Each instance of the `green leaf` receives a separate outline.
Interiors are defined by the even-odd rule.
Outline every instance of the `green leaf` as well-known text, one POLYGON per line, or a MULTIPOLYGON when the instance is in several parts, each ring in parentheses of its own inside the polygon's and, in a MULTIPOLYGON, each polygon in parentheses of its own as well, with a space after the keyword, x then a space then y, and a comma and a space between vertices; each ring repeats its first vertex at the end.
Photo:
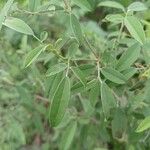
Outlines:
POLYGON ((136 17, 132 16, 126 16, 124 22, 126 27, 130 33, 133 38, 134 38, 143 45, 143 44, 145 41, 145 33, 143 29, 143 27, 140 22, 136 17))
POLYGON ((80 100, 81 102, 86 116, 91 116, 93 114, 94 110, 94 109, 91 104, 89 100, 89 99, 82 98, 82 96, 80 96, 80 100))
POLYGON ((114 138, 118 138, 119 139, 123 138, 123 135, 126 130, 127 124, 127 118, 123 110, 119 108, 117 108, 114 115, 111 125, 112 125, 112 134, 114 138))
POLYGON ((64 63, 61 63, 57 64, 53 66, 52 66, 47 70, 46 75, 47 76, 51 76, 63 71, 67 68, 67 65, 64 63))
POLYGON ((89 97, 91 105, 92 105, 94 108, 98 100, 100 92, 100 86, 98 80, 93 88, 92 87, 89 93, 89 97))
POLYGON ((127 80, 133 76, 137 71, 137 69, 132 67, 130 68, 129 68, 123 71, 122 73, 125 77, 127 80))
POLYGON ((105 2, 100 2, 98 6, 102 6, 109 7, 113 8, 120 9, 123 11, 125 11, 125 10, 124 6, 117 2, 113 1, 103 1, 105 2))
POLYGON ((38 6, 39 7, 41 2, 40 1, 42 0, 28 0, 29 5, 29 9, 30 11, 34 11, 38 10, 38 6))
POLYGON ((92 9, 92 7, 88 1, 89 0, 73 0, 74 3, 78 6, 84 10, 89 11, 93 10, 92 9))
POLYGON ((85 75, 83 73, 78 67, 71 67, 71 69, 75 76, 80 80, 83 85, 87 84, 86 83, 85 75))
POLYGON ((97 81, 98 80, 94 79, 90 81, 85 85, 87 86, 85 86, 80 82, 77 83, 72 86, 71 90, 72 94, 75 94, 87 91, 95 86, 95 85, 97 81))
POLYGON ((28 53, 25 59, 25 61, 24 66, 27 67, 30 65, 31 65, 32 61, 33 63, 41 53, 42 52, 48 47, 44 45, 41 45, 39 46, 33 50, 28 53))
POLYGON ((69 150, 70 147, 73 140, 74 136, 76 132, 77 126, 77 122, 76 121, 72 121, 69 125, 70 126, 67 126, 66 130, 65 130, 61 139, 61 143, 60 146, 61 144, 61 149, 64 150, 69 150))
POLYGON ((83 36, 81 28, 79 21, 74 14, 71 14, 70 17, 70 25, 73 33, 76 38, 77 38, 78 42, 81 42, 82 44, 83 40, 83 36))
POLYGON ((2 24, 18 32, 29 35, 33 35, 34 37, 34 33, 30 27, 22 20, 17 18, 10 17, 6 18, 4 23, 2 24))
MULTIPOLYGON (((61 81, 63 77, 63 72, 61 72, 59 73, 53 76, 55 76, 55 77, 52 84, 51 85, 49 93, 49 98, 51 101, 53 97, 59 85, 59 84, 61 81)), ((52 77, 51 75, 50 77, 52 77)))
POLYGON ((136 132, 142 132, 150 128, 150 116, 147 117, 142 121, 141 122, 136 130, 136 132))
POLYGON ((0 30, 1 30, 3 22, 4 22, 5 18, 6 16, 7 18, 7 14, 13 4, 14 0, 8 0, 4 7, 3 8, 0 13, 0 30))
POLYGON ((110 14, 108 15, 104 18, 108 21, 115 23, 121 23, 124 19, 124 17, 120 14, 110 14))
POLYGON ((59 72, 61 73, 58 73, 52 76, 47 77, 46 81, 45 82, 45 89, 46 89, 45 93, 46 97, 48 97, 50 100, 51 102, 51 98, 52 99, 57 88, 62 79, 63 75, 63 72, 59 72))
POLYGON ((117 70, 122 71, 128 68, 139 58, 140 54, 140 45, 137 43, 134 44, 125 51, 120 58, 117 63, 116 68, 117 70))
POLYGON ((106 118, 108 118, 109 117, 111 108, 117 107, 116 106, 116 101, 113 95, 111 90, 104 81, 103 83, 102 81, 101 86, 101 99, 103 112, 106 118))
POLYGON ((76 42, 72 42, 69 47, 68 50, 68 56, 71 58, 73 58, 78 50, 79 48, 79 44, 76 42))
POLYGON ((126 79, 123 74, 122 74, 116 70, 112 68, 106 67, 108 68, 105 68, 101 69, 102 74, 109 80, 115 83, 120 84, 124 84, 126 81, 126 79))
POLYGON ((128 7, 128 11, 143 11, 147 9, 147 7, 141 2, 135 2, 131 3, 128 7))
POLYGON ((70 81, 68 77, 65 77, 60 83, 52 99, 52 102, 50 108, 50 122, 53 127, 57 126, 62 120, 66 111, 66 109, 67 109, 70 98, 70 81))

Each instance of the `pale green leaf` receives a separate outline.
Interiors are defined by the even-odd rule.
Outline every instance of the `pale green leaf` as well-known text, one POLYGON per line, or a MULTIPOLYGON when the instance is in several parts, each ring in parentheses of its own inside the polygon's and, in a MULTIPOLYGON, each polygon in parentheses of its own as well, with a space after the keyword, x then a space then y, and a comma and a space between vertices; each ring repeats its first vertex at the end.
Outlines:
POLYGON ((136 130, 136 132, 142 132, 150 128, 150 116, 147 117, 143 120, 141 122, 136 130))
POLYGON ((7 18, 7 14, 12 5, 14 1, 15 0, 8 0, 3 8, 0 13, 0 30, 1 30, 3 22, 4 22, 5 18, 6 16, 7 18))
POLYGON ((24 66, 27 67, 30 65, 31 65, 32 61, 33 63, 41 53, 42 52, 46 49, 47 46, 43 45, 41 45, 37 47, 29 52, 26 57, 25 60, 24 66))
POLYGON ((117 70, 122 71, 128 68, 139 58, 140 52, 140 46, 137 42, 136 44, 134 44, 125 51, 120 58, 117 63, 116 68, 117 70))
POLYGON ((143 44, 145 41, 145 32, 144 32, 142 24, 140 22, 136 17, 132 16, 126 16, 124 22, 126 27, 130 33, 133 38, 134 38, 143 45, 143 44))
POLYGON ((102 1, 104 2, 100 2, 98 6, 102 6, 109 7, 113 8, 120 9, 123 11, 125 11, 125 9, 123 5, 115 1, 102 1))
POLYGON ((65 77, 60 83, 56 90, 54 95, 52 99, 52 102, 50 108, 50 114, 49 118, 50 120, 50 124, 54 127, 58 125, 62 120, 66 111, 66 109, 67 109, 70 98, 70 79, 67 77, 65 77))
POLYGON ((2 24, 18 32, 29 35, 33 35, 34 37, 34 33, 30 27, 22 20, 17 18, 10 17, 6 18, 4 23, 2 24))
POLYGON ((107 68, 109 67, 101 69, 102 74, 107 78, 105 79, 107 79, 115 83, 120 84, 124 84, 126 81, 126 79, 123 74, 122 74, 118 71, 112 68, 107 68))
POLYGON ((46 73, 46 76, 51 76, 56 74, 66 69, 67 68, 67 64, 63 63, 59 63, 59 64, 54 65, 49 68, 46 73))
POLYGON ((135 2, 131 3, 128 7, 128 11, 143 11, 147 9, 147 7, 141 2, 135 2))

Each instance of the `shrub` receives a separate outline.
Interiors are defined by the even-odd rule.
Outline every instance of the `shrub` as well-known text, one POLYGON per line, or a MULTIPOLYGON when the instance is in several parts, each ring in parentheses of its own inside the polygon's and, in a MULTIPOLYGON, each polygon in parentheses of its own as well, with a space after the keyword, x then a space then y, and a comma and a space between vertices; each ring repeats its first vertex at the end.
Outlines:
POLYGON ((0 18, 1 41, 0 61, 1 65, 0 74, 0 131, 1 135, 0 142, 0 150, 27 150, 31 149, 48 150, 60 149, 61 150, 83 150, 146 150, 150 149, 149 133, 150 121, 150 70, 149 66, 150 62, 150 54, 149 50, 150 42, 150 25, 149 21, 150 17, 149 13, 150 1, 117 0, 113 1, 89 0, 22 0, 22 1, 9 0, 0 2, 1 9, 0 18))

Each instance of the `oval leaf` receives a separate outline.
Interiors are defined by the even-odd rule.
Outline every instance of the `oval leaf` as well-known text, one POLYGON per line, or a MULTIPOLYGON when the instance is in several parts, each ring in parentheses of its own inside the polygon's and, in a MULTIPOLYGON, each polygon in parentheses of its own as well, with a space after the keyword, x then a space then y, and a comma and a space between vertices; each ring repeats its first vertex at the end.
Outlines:
POLYGON ((145 41, 145 33, 142 26, 140 22, 136 17, 132 16, 126 16, 124 22, 126 27, 130 33, 133 38, 134 38, 143 45, 143 44, 145 41))
POLYGON ((18 32, 29 35, 33 35, 34 37, 34 33, 30 27, 22 20, 17 18, 9 17, 10 18, 6 18, 4 23, 2 24, 18 32))
POLYGON ((115 83, 120 84, 124 84, 126 81, 126 79, 123 74, 122 74, 116 70, 112 68, 103 68, 101 71, 104 76, 109 80, 115 83))
POLYGON ((137 44, 134 44, 130 47, 127 49, 128 50, 124 52, 118 61, 116 67, 117 70, 122 71, 130 67, 138 58, 140 54, 140 48, 139 44, 135 43, 137 44))
POLYGON ((31 63, 37 59, 37 58, 41 53, 41 52, 45 50, 47 46, 43 45, 40 45, 40 46, 29 52, 26 57, 25 60, 24 66, 27 67, 30 65, 31 65, 31 63))
POLYGON ((139 2, 134 2, 128 6, 128 11, 143 11, 147 9, 147 8, 143 3, 139 2))
POLYGON ((141 132, 146 130, 150 128, 150 116, 147 117, 142 121, 141 122, 136 130, 136 132, 141 132))
POLYGON ((50 109, 50 122, 53 127, 57 126, 62 120, 66 111, 69 101, 70 97, 70 81, 68 77, 65 77, 60 83, 52 99, 52 103, 50 109))
POLYGON ((123 11, 125 11, 125 10, 124 6, 117 2, 113 1, 103 1, 105 2, 100 2, 98 6, 102 6, 109 7, 113 8, 120 9, 123 11))
POLYGON ((56 74, 66 69, 67 67, 68 66, 64 63, 60 63, 58 64, 57 64, 49 68, 46 74, 46 76, 51 76, 56 74))

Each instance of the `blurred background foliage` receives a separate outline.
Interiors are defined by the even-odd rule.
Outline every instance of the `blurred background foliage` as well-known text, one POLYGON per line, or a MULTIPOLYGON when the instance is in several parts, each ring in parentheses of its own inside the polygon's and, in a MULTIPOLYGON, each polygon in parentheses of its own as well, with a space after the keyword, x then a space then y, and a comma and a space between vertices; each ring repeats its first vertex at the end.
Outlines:
MULTIPOLYGON (((136 91, 132 90, 128 93, 128 99, 120 94, 121 88, 115 87, 114 90, 124 101, 122 103, 122 108, 112 112, 112 116, 114 116, 114 121, 111 119, 107 121, 102 117, 99 122, 99 107, 96 107, 93 111, 93 107, 89 105, 86 95, 81 101, 77 101, 80 97, 80 95, 72 96, 72 100, 68 111, 63 121, 59 127, 55 128, 51 128, 49 124, 48 117, 49 101, 47 92, 48 80, 45 76, 45 73, 49 66, 54 64, 58 61, 54 54, 46 52, 41 55, 36 62, 31 65, 32 66, 24 69, 24 60, 27 53, 39 44, 37 40, 30 36, 27 36, 16 32, 6 27, 3 27, 0 33, 0 150, 53 150, 62 149, 63 135, 69 126, 69 122, 78 111, 80 116, 78 122, 79 122, 70 150, 126 150, 146 150, 150 149, 149 131, 137 133, 135 131, 140 120, 146 116, 150 115, 150 111, 149 107, 150 101, 150 74, 146 79, 139 76, 144 72, 142 67, 149 66, 150 62, 150 53, 149 49, 150 45, 149 39, 144 46, 144 55, 141 55, 136 65, 141 69, 128 84, 135 86, 136 91), (135 84, 140 79, 141 83, 135 84), (96 119, 92 117, 96 115, 96 119)), ((11 8, 10 15, 24 20, 34 31, 37 37, 41 37, 45 30, 48 35, 46 42, 49 43, 55 43, 60 38, 64 39, 68 37, 69 30, 67 17, 64 11, 64 3, 60 0, 41 0, 38 9, 30 6, 30 0, 15 0, 15 2, 11 8), (49 11, 45 13, 41 13, 33 14, 39 9, 48 9, 49 11)), ((111 48, 114 41, 119 31, 120 26, 115 23, 110 23, 104 19, 107 14, 120 13, 118 10, 110 8, 98 7, 98 5, 101 0, 88 0, 92 7, 92 11, 88 11, 80 8, 72 3, 72 9, 80 21, 83 30, 92 45, 99 51, 104 54, 103 57, 104 63, 112 65, 114 61, 114 57, 112 53, 106 50, 111 48)), ((144 26, 148 40, 150 37, 150 0, 141 0, 148 8, 148 10, 143 12, 137 12, 136 14, 141 20, 145 20, 148 22, 144 26)), ((120 42, 120 46, 117 52, 118 56, 122 52, 125 44, 130 45, 134 44, 134 40, 123 36, 120 42)), ((136 0, 114 0, 126 7, 136 0)), ((69 44, 65 44, 62 49, 62 53, 66 53, 66 49, 69 49, 69 44)), ((80 47, 76 53, 79 58, 82 57, 81 51, 82 47, 80 47)), ((0 9, 4 6, 6 0, 0 0, 0 9)), ((89 51, 84 48, 85 54, 83 55, 88 55, 89 51)), ((90 94, 88 91, 82 91, 85 95, 90 94)), ((90 72, 93 70, 88 70, 87 75, 90 72)))

